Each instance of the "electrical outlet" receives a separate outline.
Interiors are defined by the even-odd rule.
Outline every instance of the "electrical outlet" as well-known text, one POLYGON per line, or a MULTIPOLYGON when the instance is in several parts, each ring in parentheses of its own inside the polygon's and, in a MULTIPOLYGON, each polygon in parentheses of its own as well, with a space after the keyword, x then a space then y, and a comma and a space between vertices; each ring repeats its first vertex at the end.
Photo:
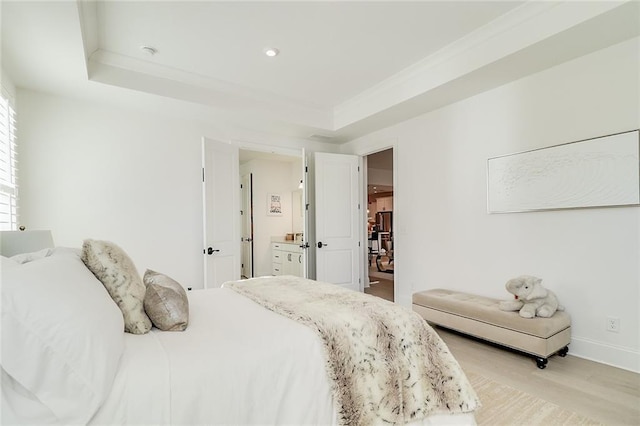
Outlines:
POLYGON ((619 318, 611 317, 607 317, 606 322, 606 330, 610 332, 612 332, 619 333, 620 329, 620 320, 619 318))

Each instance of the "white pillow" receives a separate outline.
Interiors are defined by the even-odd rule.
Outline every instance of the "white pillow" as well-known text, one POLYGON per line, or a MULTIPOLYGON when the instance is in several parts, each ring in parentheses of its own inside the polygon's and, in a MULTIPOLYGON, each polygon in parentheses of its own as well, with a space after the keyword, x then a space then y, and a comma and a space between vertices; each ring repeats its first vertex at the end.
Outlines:
POLYGON ((116 303, 122 312, 124 319, 125 331, 134 334, 144 334, 151 330, 152 324, 144 309, 145 286, 133 262, 121 248, 112 242, 87 239, 83 242, 82 255, 82 260, 90 271, 102 282, 111 297, 116 303))
MULTIPOLYGON (((21 394, 13 394, 15 398, 23 397, 28 392, 50 410, 61 424, 87 424, 110 392, 124 346, 123 320, 121 313, 101 284, 85 266, 77 254, 69 251, 56 251, 50 256, 32 262, 2 269, 2 308, 1 319, 2 347, 0 363, 5 372, 26 391, 21 394)), ((15 392, 16 386, 9 386, 8 381, 2 381, 2 392, 15 392)))
POLYGON ((1 375, 0 379, 2 388, 1 397, 0 424, 5 425, 42 425, 57 424, 58 422, 56 417, 49 408, 40 402, 38 398, 7 374, 4 368, 0 368, 1 375))
POLYGON ((17 254, 9 258, 18 263, 22 264, 37 260, 51 255, 55 249, 52 248, 47 248, 34 252, 17 254))
POLYGON ((10 258, 4 256, 0 256, 0 272, 1 272, 7 268, 8 268, 20 265, 19 264, 10 258))

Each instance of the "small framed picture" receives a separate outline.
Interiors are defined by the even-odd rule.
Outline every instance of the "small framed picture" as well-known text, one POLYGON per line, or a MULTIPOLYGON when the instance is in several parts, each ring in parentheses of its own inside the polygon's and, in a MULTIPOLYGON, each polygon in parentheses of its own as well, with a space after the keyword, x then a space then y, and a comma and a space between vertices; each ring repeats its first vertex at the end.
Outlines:
POLYGON ((282 198, 280 194, 270 193, 272 194, 268 194, 267 205, 267 215, 276 216, 282 216, 282 198))

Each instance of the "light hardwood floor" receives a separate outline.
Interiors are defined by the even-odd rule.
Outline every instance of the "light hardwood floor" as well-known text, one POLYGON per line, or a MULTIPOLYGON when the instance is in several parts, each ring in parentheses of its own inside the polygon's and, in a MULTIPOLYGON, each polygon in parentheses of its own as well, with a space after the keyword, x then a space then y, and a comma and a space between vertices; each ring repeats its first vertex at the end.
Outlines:
POLYGON ((370 284, 370 287, 363 289, 365 293, 380 297, 393 302, 394 300, 394 284, 392 280, 387 280, 379 278, 370 278, 371 280, 375 280, 375 283, 370 284))
MULTIPOLYGON (((571 346, 569 346, 569 355, 563 358, 558 356, 551 357, 545 369, 538 369, 535 361, 532 357, 494 345, 439 327, 434 326, 464 370, 470 371, 560 406, 606 425, 640 425, 640 374, 580 358, 571 355, 571 346)), ((378 284, 372 285, 366 292, 393 301, 393 284, 382 281, 378 284)))
POLYGON ((495 381, 512 387, 607 425, 640 425, 640 375, 632 372, 572 356, 570 346, 569 355, 564 358, 557 356, 551 357, 546 369, 538 369, 533 358, 455 333, 439 327, 434 327, 445 342, 464 370, 473 372, 495 381))
MULTIPOLYGON (((365 293, 380 297, 390 301, 394 301, 394 274, 392 273, 379 272, 375 262, 372 262, 372 264, 369 268, 369 273, 370 287, 364 289, 365 293)), ((389 265, 387 258, 383 258, 383 267, 389 270, 393 270, 393 265, 389 265)))

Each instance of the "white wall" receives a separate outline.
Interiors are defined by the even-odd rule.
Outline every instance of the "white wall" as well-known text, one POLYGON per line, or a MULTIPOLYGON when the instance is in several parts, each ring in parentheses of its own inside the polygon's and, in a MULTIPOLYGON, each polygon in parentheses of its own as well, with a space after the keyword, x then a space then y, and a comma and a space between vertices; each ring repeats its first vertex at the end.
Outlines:
MULTIPOLYGON (((241 140, 245 142, 300 149, 303 142, 266 136, 252 139, 243 133, 234 134, 227 129, 223 130, 211 124, 170 117, 160 112, 143 112, 124 105, 102 104, 50 95, 20 88, 17 94, 19 153, 20 223, 30 229, 51 229, 57 245, 79 247, 86 238, 111 240, 126 250, 142 274, 146 268, 156 269, 173 277, 186 287, 203 288, 201 136, 222 140, 241 140)), ((312 150, 334 150, 326 144, 312 143, 305 148, 312 150)), ((290 186, 290 172, 285 181, 290 186)))
POLYGON ((486 160, 490 157, 640 128, 639 39, 634 39, 561 65, 356 140, 343 147, 343 151, 361 154, 392 143, 396 150, 396 170, 394 220, 396 227, 396 283, 400 303, 408 305, 414 291, 442 287, 507 299, 504 283, 510 278, 524 273, 543 277, 545 285, 555 291, 573 319, 571 353, 640 372, 640 207, 584 209, 512 214, 486 214, 486 160), (606 316, 620 317, 621 329, 618 334, 605 331, 606 316))
POLYGON ((293 179, 294 174, 300 175, 301 161, 279 161, 260 159, 256 159, 243 164, 240 170, 241 174, 253 173, 254 243, 254 276, 272 275, 271 238, 276 237, 284 239, 286 233, 292 233, 292 191, 298 188, 293 179), (280 194, 282 198, 283 215, 279 216, 272 216, 267 214, 267 196, 272 193, 280 194))
POLYGON ((15 86, 9 76, 4 70, 5 69, 0 68, 0 84, 6 96, 7 96, 11 99, 12 103, 16 94, 16 90, 15 86))

